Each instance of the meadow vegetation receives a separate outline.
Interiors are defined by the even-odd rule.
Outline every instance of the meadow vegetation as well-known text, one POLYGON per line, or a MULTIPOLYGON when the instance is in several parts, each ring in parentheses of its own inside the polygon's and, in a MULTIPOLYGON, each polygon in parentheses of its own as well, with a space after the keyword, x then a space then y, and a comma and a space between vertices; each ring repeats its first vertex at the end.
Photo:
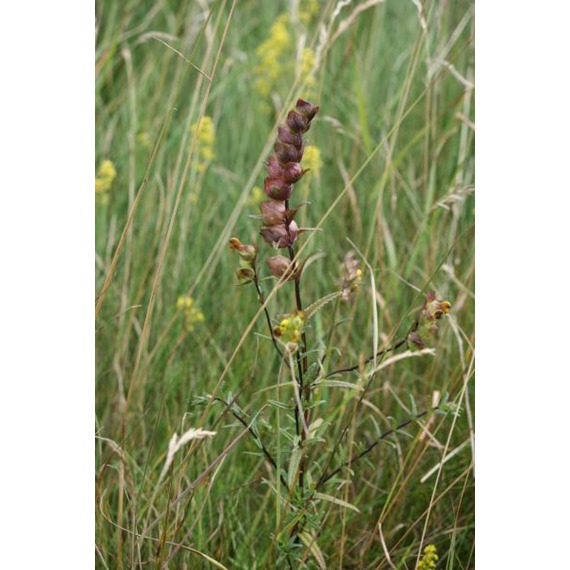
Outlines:
POLYGON ((264 2, 223 0, 102 2, 96 2, 96 474, 96 567, 101 568, 214 568, 465 569, 474 568, 474 5, 470 0, 311 0, 264 2), (266 168, 279 128, 300 97, 320 107, 307 132, 301 166, 309 171, 295 184, 291 205, 307 202, 294 217, 302 231, 294 244, 297 260, 308 260, 299 282, 304 310, 313 305, 312 317, 292 332, 298 307, 294 282, 264 261, 288 250, 271 250, 259 234, 266 168), (450 303, 438 305, 437 333, 424 345, 411 335, 429 290, 450 303), (257 244, 258 286, 236 276, 239 248, 233 236, 243 244, 257 244), (298 390, 299 375, 304 375, 311 394, 298 390))

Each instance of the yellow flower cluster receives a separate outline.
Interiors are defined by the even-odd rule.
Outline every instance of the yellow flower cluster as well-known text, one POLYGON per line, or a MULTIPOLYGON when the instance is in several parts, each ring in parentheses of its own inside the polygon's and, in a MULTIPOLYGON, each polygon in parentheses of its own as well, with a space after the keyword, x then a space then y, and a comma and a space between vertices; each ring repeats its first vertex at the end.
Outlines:
POLYGON ((342 264, 343 272, 343 278, 341 286, 341 296, 342 300, 347 301, 351 298, 353 292, 357 290, 360 287, 362 279, 362 270, 360 266, 360 263, 356 257, 354 251, 350 250, 346 254, 342 264))
POLYGON ((183 312, 184 318, 185 328, 187 332, 192 332, 198 323, 204 322, 205 318, 203 312, 195 305, 195 301, 190 295, 183 295, 178 298, 176 305, 177 309, 183 312))
POLYGON ((95 180, 95 192, 97 201, 102 204, 107 204, 109 199, 109 192, 116 177, 117 173, 113 163, 109 160, 104 160, 100 165, 95 180))
POLYGON ((151 140, 149 135, 147 131, 142 131, 138 133, 136 137, 136 141, 142 148, 146 149, 150 149, 151 147, 151 140))
MULTIPOLYGON (((300 54, 296 69, 294 65, 295 59, 295 42, 292 36, 293 24, 288 13, 281 13, 271 27, 267 39, 260 44, 255 52, 258 62, 253 71, 255 77, 254 88, 259 95, 266 97, 276 90, 280 79, 290 83, 292 79, 291 75, 295 74, 297 79, 300 79, 303 85, 303 99, 315 99, 316 83, 315 75, 316 55, 314 49, 306 48, 300 54)), ((306 26, 319 11, 319 0, 307 0, 299 9, 299 21, 306 26)))
POLYGON ((248 199, 247 204, 249 206, 257 206, 265 199, 265 195, 262 189, 258 186, 254 186, 251 191, 251 193, 248 199))
POLYGON ((305 314, 301 311, 296 310, 292 314, 284 315, 279 324, 274 329, 274 334, 277 338, 286 348, 289 353, 292 354, 297 350, 299 342, 301 341, 303 329, 305 324, 305 314))
POLYGON ((210 162, 215 158, 215 153, 213 149, 215 141, 215 128, 212 118, 208 116, 204 116, 199 122, 193 124, 190 129, 193 136, 197 136, 198 140, 198 144, 197 153, 198 157, 196 165, 197 171, 201 173, 205 171, 210 162))
POLYGON ((302 52, 299 71, 301 80, 304 86, 303 91, 303 96, 310 100, 317 99, 316 88, 316 79, 314 74, 316 62, 316 55, 314 50, 306 47, 302 52))
POLYGON ((437 550, 434 544, 429 544, 424 548, 422 557, 419 562, 416 570, 432 570, 436 568, 436 565, 439 558, 437 554, 437 550))
POLYGON ((269 95, 273 89, 283 71, 283 65, 282 58, 291 44, 291 40, 288 28, 290 21, 288 13, 282 13, 276 20, 270 29, 269 37, 257 47, 255 54, 259 60, 259 64, 254 69, 254 73, 256 77, 254 88, 260 95, 265 97, 269 95))
POLYGON ((309 145, 304 148, 302 163, 303 168, 310 170, 314 176, 318 176, 322 167, 322 162, 321 155, 320 151, 318 147, 313 145, 309 145))

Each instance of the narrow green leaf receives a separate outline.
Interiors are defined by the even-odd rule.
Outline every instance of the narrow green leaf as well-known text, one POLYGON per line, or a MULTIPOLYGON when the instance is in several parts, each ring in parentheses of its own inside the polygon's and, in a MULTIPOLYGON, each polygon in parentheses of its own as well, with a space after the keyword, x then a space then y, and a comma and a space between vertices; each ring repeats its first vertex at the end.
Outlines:
POLYGON ((326 570, 327 566, 323 555, 321 551, 316 542, 315 538, 311 536, 308 532, 303 532, 299 534, 299 537, 315 558, 321 570, 326 570))
POLYGON ((349 382, 337 380, 323 380, 315 383, 315 386, 319 386, 334 387, 352 389, 362 391, 364 387, 349 382))
POLYGON ((342 507, 348 509, 355 511, 356 513, 360 513, 360 510, 355 506, 347 502, 332 496, 321 493, 316 493, 315 496, 316 498, 330 502, 342 507))

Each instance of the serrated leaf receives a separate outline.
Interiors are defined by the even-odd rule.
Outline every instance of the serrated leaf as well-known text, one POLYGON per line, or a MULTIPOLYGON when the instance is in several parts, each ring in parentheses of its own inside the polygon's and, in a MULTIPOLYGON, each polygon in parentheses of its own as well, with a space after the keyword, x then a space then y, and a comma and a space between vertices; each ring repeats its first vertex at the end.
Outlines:
POLYGON ((330 502, 342 507, 355 511, 356 513, 360 513, 360 510, 355 506, 347 502, 332 496, 317 492, 314 497, 316 498, 330 502))
POLYGON ((326 305, 342 295, 342 292, 338 291, 329 294, 316 301, 304 310, 306 320, 312 317, 315 313, 321 309, 326 305))

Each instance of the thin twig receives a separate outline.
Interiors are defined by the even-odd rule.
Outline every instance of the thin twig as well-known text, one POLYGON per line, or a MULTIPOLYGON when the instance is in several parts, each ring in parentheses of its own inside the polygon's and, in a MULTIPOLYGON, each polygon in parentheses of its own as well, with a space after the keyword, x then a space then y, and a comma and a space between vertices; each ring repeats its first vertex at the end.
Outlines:
POLYGON ((286 362, 286 361, 278 345, 274 334, 270 316, 268 311, 267 306, 264 306, 265 302, 265 296, 261 287, 258 280, 257 271, 255 271, 255 275, 253 281, 257 291, 260 303, 263 308, 267 323, 270 333, 272 341, 276 350, 281 358, 286 362))
POLYGON ((414 415, 403 421, 395 427, 383 433, 372 443, 367 446, 366 449, 356 456, 344 462, 328 474, 321 476, 316 486, 317 489, 341 471, 346 465, 353 464, 369 453, 383 440, 417 420, 427 415, 431 411, 435 411, 440 408, 436 406, 429 410, 425 410, 414 415))
MULTIPOLYGON (((394 346, 378 351, 376 354, 369 357, 365 360, 363 364, 366 364, 373 361, 376 358, 383 356, 389 352, 397 350, 405 344, 407 340, 407 336, 406 338, 401 339, 394 344, 394 346)), ((358 370, 362 364, 358 364, 349 367, 335 370, 326 374, 325 379, 336 374, 358 370)))
MULTIPOLYGON (((277 463, 273 457, 260 439, 258 434, 253 430, 252 426, 239 415, 231 406, 235 402, 229 403, 218 397, 213 398, 213 399, 225 405, 227 410, 248 430, 262 450, 266 458, 271 464, 276 471, 278 470, 277 463)), ((287 483, 282 474, 280 474, 280 481, 281 481, 288 493, 289 489, 287 483)))

